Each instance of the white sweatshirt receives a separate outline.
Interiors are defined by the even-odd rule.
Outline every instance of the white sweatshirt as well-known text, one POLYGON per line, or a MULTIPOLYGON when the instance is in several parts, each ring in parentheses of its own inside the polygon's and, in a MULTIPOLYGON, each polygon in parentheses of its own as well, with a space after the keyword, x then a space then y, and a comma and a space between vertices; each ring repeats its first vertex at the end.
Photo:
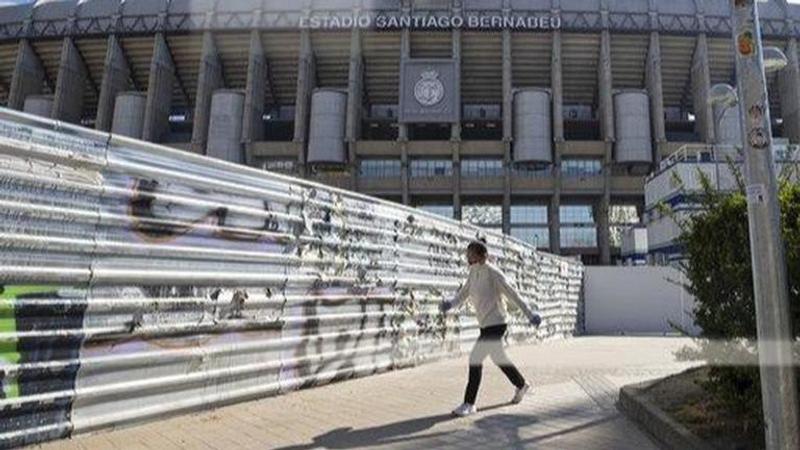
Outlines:
POLYGON ((515 304, 530 319, 534 313, 514 289, 509 284, 503 273, 496 267, 489 263, 477 263, 470 266, 469 274, 467 280, 456 293, 452 303, 454 309, 462 305, 468 297, 476 311, 478 321, 481 328, 506 324, 507 320, 507 312, 505 303, 502 299, 501 295, 515 304))

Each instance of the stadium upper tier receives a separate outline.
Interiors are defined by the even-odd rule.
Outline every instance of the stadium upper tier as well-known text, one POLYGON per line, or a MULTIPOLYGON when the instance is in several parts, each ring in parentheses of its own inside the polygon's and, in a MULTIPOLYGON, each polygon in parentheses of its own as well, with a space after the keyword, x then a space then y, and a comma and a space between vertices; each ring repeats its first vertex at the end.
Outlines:
MULTIPOLYGON (((295 28, 307 16, 351 16, 355 13, 374 17, 378 15, 395 16, 418 13, 437 16, 447 16, 453 13, 454 5, 463 15, 498 16, 505 13, 525 16, 558 12, 561 29, 581 31, 608 29, 615 31, 636 32, 656 30, 672 33, 691 34, 703 32, 711 34, 730 34, 729 0, 430 0, 403 2, 395 0, 87 0, 39 0, 18 5, 0 6, 0 39, 55 37, 69 35, 116 33, 142 33, 160 31, 227 30, 258 28, 265 29, 295 28)), ((800 5, 789 4, 784 0, 769 0, 758 3, 764 36, 780 36, 797 35, 800 31, 800 5)), ((500 24, 478 21, 473 24, 485 28, 500 24)), ((447 25, 447 21, 439 21, 438 25, 447 25)))
MULTIPOLYGON (((267 104, 295 104, 300 27, 312 27, 311 45, 316 59, 317 85, 346 88, 350 53, 350 24, 367 25, 363 38, 366 101, 370 104, 397 104, 401 47, 400 29, 394 27, 402 17, 439 17, 434 26, 412 27, 410 56, 426 58, 449 57, 452 53, 450 29, 454 17, 464 18, 461 42, 461 95, 463 104, 499 104, 502 100, 502 17, 514 19, 511 34, 514 88, 550 86, 552 26, 563 30, 564 104, 593 105, 597 103, 597 73, 600 51, 600 30, 611 30, 613 85, 615 89, 644 88, 649 31, 660 31, 664 106, 681 108, 691 103, 691 74, 696 37, 702 33, 708 37, 708 59, 712 83, 733 81, 733 51, 730 37, 729 0, 436 0, 418 1, 320 0, 48 0, 0 7, 0 104, 6 104, 21 38, 29 40, 44 68, 45 95, 53 90, 60 66, 63 36, 72 37, 89 74, 84 94, 84 117, 92 118, 100 91, 108 36, 117 35, 131 70, 132 90, 146 90, 155 34, 163 33, 172 52, 177 79, 171 104, 174 109, 193 107, 203 44, 201 30, 214 30, 226 88, 244 88, 251 29, 261 30, 264 53, 270 68, 267 104)), ((759 3, 765 44, 786 48, 787 38, 800 35, 800 5, 774 0, 759 3)), ((770 104, 775 112, 780 104, 774 76, 770 77, 770 104)))

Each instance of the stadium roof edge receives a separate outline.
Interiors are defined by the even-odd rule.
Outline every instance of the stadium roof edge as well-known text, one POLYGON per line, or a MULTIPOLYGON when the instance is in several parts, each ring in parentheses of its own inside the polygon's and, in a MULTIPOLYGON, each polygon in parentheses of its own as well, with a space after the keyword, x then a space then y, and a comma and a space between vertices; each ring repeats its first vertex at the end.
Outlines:
MULTIPOLYGON (((307 5, 312 5, 311 14, 352 16, 355 5, 361 8, 361 14, 400 14, 399 1, 381 0, 318 0, 312 1, 272 0, 40 0, 18 5, 0 6, 0 40, 91 34, 201 31, 207 29, 223 30, 246 29, 279 29, 296 28, 302 17, 308 13, 307 5)), ((728 12, 730 0, 677 0, 652 2, 643 0, 510 0, 511 13, 522 15, 554 13, 552 5, 556 4, 561 20, 561 28, 570 31, 595 31, 601 29, 623 32, 647 32, 656 30, 668 33, 693 34, 704 32, 714 35, 730 33, 728 12)), ((759 3, 763 34, 767 36, 800 36, 800 5, 789 4, 784 0, 770 0, 759 3)), ((503 0, 462 0, 462 14, 503 15, 503 0)), ((449 8, 436 7, 443 2, 424 1, 424 6, 417 6, 412 12, 426 14, 451 14, 449 8)))

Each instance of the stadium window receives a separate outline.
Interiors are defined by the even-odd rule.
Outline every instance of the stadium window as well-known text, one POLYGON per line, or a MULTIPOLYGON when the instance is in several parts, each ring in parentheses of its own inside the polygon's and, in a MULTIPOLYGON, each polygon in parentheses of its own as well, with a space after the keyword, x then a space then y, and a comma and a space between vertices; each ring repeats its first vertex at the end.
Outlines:
POLYGON ((597 176, 602 174, 602 165, 600 159, 564 159, 561 164, 562 174, 567 177, 584 177, 597 176))
POLYGON ((465 159, 461 161, 461 167, 460 172, 462 176, 467 177, 479 178, 494 177, 499 177, 504 175, 503 163, 501 159, 479 158, 481 159, 465 159))
POLYGON ((515 225, 547 225, 548 221, 548 207, 544 205, 511 205, 510 216, 512 226, 515 225))
POLYGON ((536 247, 549 247, 548 207, 544 205, 512 205, 510 211, 510 235, 536 247))
POLYGON ((453 166, 451 160, 439 159, 415 159, 410 161, 409 170, 410 168, 410 177, 415 178, 451 176, 453 175, 453 166))
POLYGON ((295 169, 295 160, 293 159, 291 160, 267 160, 262 163, 262 169, 269 171, 283 173, 293 173, 295 169))
POLYGON ((360 161, 359 168, 359 175, 364 178, 398 178, 401 174, 401 164, 400 160, 394 159, 366 159, 360 161))
POLYGON ((597 232, 593 213, 591 205, 562 205, 559 210, 560 228, 560 243, 563 248, 589 248, 597 246, 597 232))
POLYGON ((540 227, 528 227, 512 226, 510 230, 510 235, 513 237, 538 248, 548 248, 550 245, 549 229, 540 227))
POLYGON ((559 219, 561 224, 587 224, 594 225, 594 218, 591 205, 561 205, 559 211, 559 219))
POLYGON ((592 227, 575 227, 571 226, 563 227, 562 225, 560 235, 560 243, 562 248, 592 248, 597 246, 597 236, 596 229, 592 227))
POLYGON ((552 166, 548 164, 537 164, 533 165, 521 164, 515 164, 512 169, 512 175, 516 177, 531 178, 548 178, 552 176, 552 166))

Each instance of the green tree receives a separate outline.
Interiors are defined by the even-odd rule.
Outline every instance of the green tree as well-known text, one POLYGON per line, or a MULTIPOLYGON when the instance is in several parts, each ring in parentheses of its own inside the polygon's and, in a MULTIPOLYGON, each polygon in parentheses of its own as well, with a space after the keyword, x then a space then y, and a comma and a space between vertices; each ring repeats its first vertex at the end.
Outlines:
MULTIPOLYGON (((683 231, 679 241, 683 246, 685 258, 680 267, 687 279, 686 289, 697 299, 694 311, 696 324, 702 328, 703 337, 719 342, 734 343, 738 346, 744 346, 746 351, 755 353, 756 323, 746 198, 741 177, 737 172, 738 188, 733 192, 719 192, 714 190, 708 178, 700 172, 702 192, 695 200, 699 203, 699 211, 679 223, 683 231)), ((720 365, 710 368, 710 378, 703 388, 712 393, 722 407, 748 417, 742 425, 746 428, 762 425, 760 381, 757 366, 720 365)), ((779 190, 782 231, 785 245, 794 336, 800 336, 800 185, 782 181, 779 190)), ((664 213, 671 214, 663 206, 664 213)))

